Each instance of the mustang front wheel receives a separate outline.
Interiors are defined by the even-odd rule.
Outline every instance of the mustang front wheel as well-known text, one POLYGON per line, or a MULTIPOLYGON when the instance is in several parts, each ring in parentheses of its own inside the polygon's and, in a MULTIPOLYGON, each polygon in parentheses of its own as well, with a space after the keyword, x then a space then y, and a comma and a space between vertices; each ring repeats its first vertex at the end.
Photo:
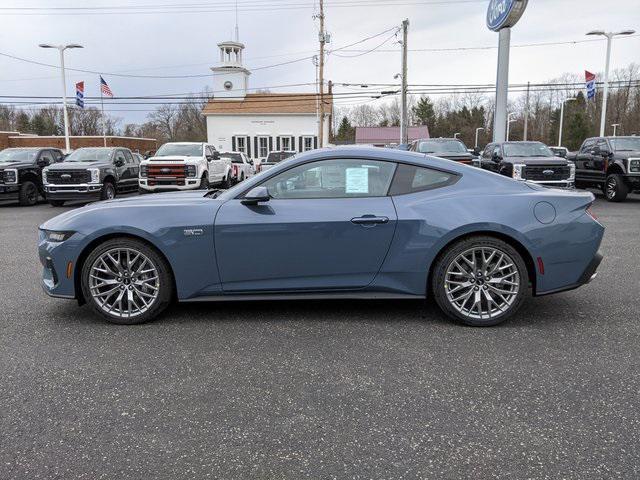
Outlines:
POLYGON ((173 282, 167 263, 156 251, 142 242, 131 239, 114 239, 103 243, 88 255, 82 269, 82 289, 85 300, 100 314, 111 322, 121 324, 137 324, 150 320, 159 314, 170 303, 173 293, 173 282))
POLYGON ((528 286, 528 276, 526 266, 519 253, 507 243, 493 237, 473 237, 452 245, 437 262, 432 279, 432 286, 436 301, 443 311, 450 316, 466 324, 474 326, 490 326, 499 324, 515 313, 524 299, 528 286))

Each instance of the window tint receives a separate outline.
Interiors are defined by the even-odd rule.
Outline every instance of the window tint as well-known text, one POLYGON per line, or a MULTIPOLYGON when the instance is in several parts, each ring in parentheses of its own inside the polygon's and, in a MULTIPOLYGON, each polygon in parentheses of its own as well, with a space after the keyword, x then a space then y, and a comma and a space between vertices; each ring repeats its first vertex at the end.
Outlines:
POLYGON ((130 164, 134 164, 134 161, 132 155, 130 151, 125 150, 124 153, 126 159, 126 163, 130 164))
POLYGON ((590 139, 585 141, 581 150, 581 153, 586 153, 590 152, 590 151, 595 144, 595 139, 590 139))
POLYGON ((124 154, 122 151, 118 150, 115 155, 114 160, 114 161, 119 160, 123 161, 121 162, 126 162, 126 159, 124 154))
POLYGON ((53 158, 50 152, 51 151, 46 150, 41 153, 39 160, 43 162, 47 165, 49 165, 53 163, 53 158))
POLYGON ((487 159, 491 159, 494 149, 494 145, 492 144, 490 144, 486 146, 483 152, 483 158, 487 159))
POLYGON ((396 164, 389 162, 352 159, 336 159, 314 162, 298 166, 280 174, 264 182, 263 186, 267 187, 272 197, 276 199, 332 198, 378 197, 386 195, 392 179, 396 164))
POLYGON ((432 169, 410 165, 399 164, 388 195, 398 195, 411 193, 439 188, 453 184, 461 178, 457 175, 432 169))

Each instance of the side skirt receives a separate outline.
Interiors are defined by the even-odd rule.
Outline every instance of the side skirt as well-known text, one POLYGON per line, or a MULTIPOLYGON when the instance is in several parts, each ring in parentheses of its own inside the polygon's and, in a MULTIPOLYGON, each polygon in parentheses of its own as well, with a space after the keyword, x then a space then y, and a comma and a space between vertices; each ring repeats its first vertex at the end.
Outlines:
POLYGON ((397 294, 396 293, 356 292, 352 293, 338 292, 330 293, 277 293, 255 294, 231 294, 207 296, 178 300, 181 302, 209 302, 232 301, 263 301, 286 300, 306 300, 329 299, 373 299, 377 300, 400 299, 407 299, 419 300, 427 298, 423 295, 397 294))

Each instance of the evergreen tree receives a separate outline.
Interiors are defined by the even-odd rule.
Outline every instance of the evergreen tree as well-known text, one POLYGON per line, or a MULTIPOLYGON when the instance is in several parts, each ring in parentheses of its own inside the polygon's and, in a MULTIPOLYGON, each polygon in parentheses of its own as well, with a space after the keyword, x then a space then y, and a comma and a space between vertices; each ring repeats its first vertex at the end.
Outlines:
POLYGON ((355 141, 355 128, 351 124, 349 120, 346 116, 343 116, 342 120, 339 126, 336 138, 336 140, 345 142, 350 141, 355 141))
POLYGON ((27 133, 31 131, 31 124, 29 116, 26 112, 20 111, 16 118, 16 127, 15 127, 18 132, 27 133))
POLYGON ((416 121, 419 125, 425 125, 431 128, 435 127, 436 116, 434 106, 428 96, 424 95, 420 97, 417 103, 413 108, 413 113, 415 117, 416 121))

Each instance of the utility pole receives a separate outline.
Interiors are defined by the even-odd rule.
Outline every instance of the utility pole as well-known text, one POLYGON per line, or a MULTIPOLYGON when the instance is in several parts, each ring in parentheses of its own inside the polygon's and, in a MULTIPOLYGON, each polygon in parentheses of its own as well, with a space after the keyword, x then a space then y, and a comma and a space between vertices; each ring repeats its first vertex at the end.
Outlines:
POLYGON ((324 0, 319 0, 319 8, 320 12, 318 16, 320 25, 319 40, 320 44, 319 49, 319 75, 318 73, 320 106, 319 111, 318 138, 318 144, 321 149, 324 145, 324 121, 325 115, 324 92, 324 63, 325 57, 324 53, 326 38, 324 23, 324 0))
POLYGON ((402 43, 402 67, 401 80, 402 84, 401 91, 401 134, 400 143, 405 145, 409 143, 408 134, 408 122, 407 99, 407 73, 408 69, 407 62, 407 55, 408 49, 407 45, 409 20, 405 19, 402 23, 403 38, 402 43))
POLYGON ((524 131, 523 140, 526 141, 528 140, 528 126, 529 112, 530 90, 530 82, 527 82, 526 100, 525 104, 524 121, 524 131))

